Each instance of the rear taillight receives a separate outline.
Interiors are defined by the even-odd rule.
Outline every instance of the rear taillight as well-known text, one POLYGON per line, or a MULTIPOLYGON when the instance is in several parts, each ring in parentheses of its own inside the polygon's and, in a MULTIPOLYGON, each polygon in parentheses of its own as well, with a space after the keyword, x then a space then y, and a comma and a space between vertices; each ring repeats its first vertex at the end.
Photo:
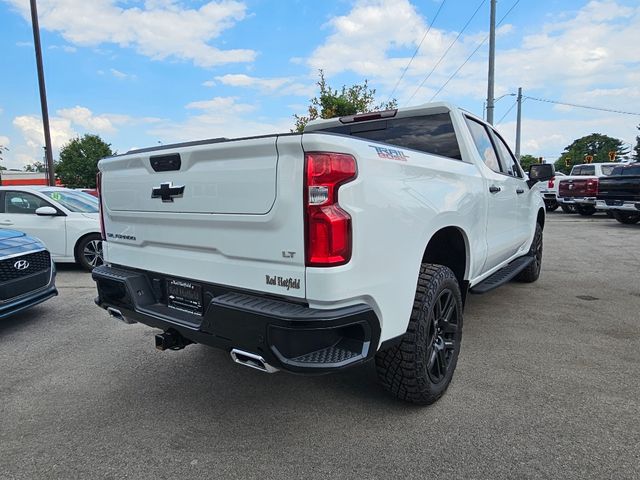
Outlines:
POLYGON ((587 180, 586 184, 585 193, 589 195, 597 195, 598 191, 598 184, 599 182, 597 178, 593 179, 587 180))
POLYGON ((554 187, 554 185, 555 177, 553 177, 549 180, 548 181, 548 188, 550 188, 550 189, 554 187))
POLYGON ((99 204, 99 208, 100 228, 101 232, 102 240, 106 240, 105 228, 104 223, 103 203, 102 192, 102 186, 101 184, 102 176, 101 172, 98 172, 96 178, 96 186, 98 194, 99 204))
POLYGON ((306 209, 306 266, 322 267, 342 265, 350 261, 352 248, 351 227, 351 216, 338 205, 338 192, 340 185, 352 180, 356 177, 356 162, 354 157, 347 154, 319 152, 305 153, 305 180, 304 197, 306 209))

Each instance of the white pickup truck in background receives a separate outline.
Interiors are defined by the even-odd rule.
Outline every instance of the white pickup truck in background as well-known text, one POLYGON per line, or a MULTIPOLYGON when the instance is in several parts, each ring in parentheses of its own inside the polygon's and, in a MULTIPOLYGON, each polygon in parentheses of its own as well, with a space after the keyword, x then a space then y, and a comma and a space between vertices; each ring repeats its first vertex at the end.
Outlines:
POLYGON ((607 162, 609 163, 595 163, 574 165, 569 175, 562 177, 558 183, 557 197, 559 205, 565 213, 572 213, 576 212, 584 216, 593 215, 596 211, 596 198, 598 191, 599 179, 611 174, 613 170, 619 163, 607 162))
POLYGON ((533 283, 540 274, 545 208, 534 182, 553 177, 552 165, 532 165, 528 181, 506 143, 492 127, 471 114, 442 102, 424 106, 317 121, 307 126, 303 134, 284 134, 231 140, 219 139, 136 150, 100 161, 99 186, 103 227, 105 265, 92 270, 98 289, 97 303, 123 322, 140 322, 163 330, 156 337, 157 349, 178 349, 195 342, 225 349, 237 363, 268 372, 280 370, 306 374, 327 373, 375 358, 381 384, 399 398, 419 404, 433 403, 444 393, 452 378, 460 348, 466 292, 482 293, 515 278, 533 283))

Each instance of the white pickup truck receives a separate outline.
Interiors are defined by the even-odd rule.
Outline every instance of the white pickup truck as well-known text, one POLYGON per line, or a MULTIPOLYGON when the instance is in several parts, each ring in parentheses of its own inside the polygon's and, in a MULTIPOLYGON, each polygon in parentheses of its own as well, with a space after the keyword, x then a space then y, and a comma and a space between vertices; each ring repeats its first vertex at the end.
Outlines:
POLYGON ((156 347, 165 351, 197 342, 227 350, 237 363, 267 372, 282 370, 303 374, 328 373, 375 358, 381 384, 399 398, 419 404, 432 403, 442 395, 451 381, 460 348, 466 292, 483 293, 513 278, 532 283, 540 274, 545 208, 534 183, 552 178, 552 165, 533 165, 527 179, 500 134, 477 117, 442 102, 423 106, 317 121, 307 126, 303 134, 284 134, 231 140, 219 139, 136 150, 100 161, 99 187, 103 227, 105 265, 92 270, 99 291, 96 303, 124 322, 140 322, 163 330, 156 337, 156 347))

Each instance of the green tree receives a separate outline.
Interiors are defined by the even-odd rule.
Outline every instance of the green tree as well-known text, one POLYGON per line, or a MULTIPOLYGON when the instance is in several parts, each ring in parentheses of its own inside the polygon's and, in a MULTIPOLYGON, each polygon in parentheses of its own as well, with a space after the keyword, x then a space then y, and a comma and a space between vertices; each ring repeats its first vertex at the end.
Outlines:
MULTIPOLYGON (((636 161, 640 161, 640 136, 636 136, 636 144, 633 148, 633 153, 632 158, 636 161)), ((640 125, 638 125, 636 129, 640 130, 640 125)))
MULTIPOLYGON (((3 159, 3 153, 7 152, 9 150, 8 147, 4 146, 5 145, 0 145, 0 161, 4 160, 3 159)), ((6 167, 0 166, 0 171, 2 170, 6 170, 6 167)))
POLYGON ((319 70, 319 80, 317 84, 320 90, 320 94, 310 100, 311 103, 308 108, 308 114, 303 116, 295 115, 295 127, 291 132, 302 132, 307 123, 318 118, 330 118, 374 111, 397 108, 397 100, 395 99, 375 105, 375 96, 376 90, 369 87, 366 78, 363 84, 358 84, 348 87, 343 85, 340 91, 331 88, 326 81, 323 70, 319 70))
POLYGON ((569 173, 573 165, 585 163, 585 157, 590 154, 593 158, 593 162, 609 162, 609 152, 613 151, 616 152, 616 157, 620 157, 629 153, 629 149, 625 147, 623 142, 619 139, 602 134, 596 133, 591 134, 577 139, 565 148, 560 157, 554 164, 557 171, 561 171, 565 173, 569 173))
POLYGON ((55 170, 63 185, 70 188, 96 188, 96 183, 97 165, 99 160, 103 158, 114 154, 108 143, 104 142, 98 135, 86 134, 81 138, 74 138, 60 149, 59 161, 55 170))
POLYGON ((28 164, 24 166, 24 171, 29 172, 46 172, 46 165, 42 162, 37 161, 32 164, 28 164))
POLYGON ((520 163, 522 167, 522 169, 526 172, 528 172, 530 165, 540 163, 540 162, 539 158, 529 154, 525 154, 520 156, 520 163))

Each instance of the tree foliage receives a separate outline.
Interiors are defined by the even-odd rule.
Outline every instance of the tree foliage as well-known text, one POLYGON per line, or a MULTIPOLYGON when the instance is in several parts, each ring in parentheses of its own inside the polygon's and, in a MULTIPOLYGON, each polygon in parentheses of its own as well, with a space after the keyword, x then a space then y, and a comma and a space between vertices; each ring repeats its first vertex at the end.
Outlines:
POLYGON ((303 116, 295 115, 295 127, 291 132, 302 132, 307 123, 318 118, 329 118, 352 115, 359 113, 397 108, 397 100, 392 100, 375 105, 375 89, 370 88, 366 79, 363 84, 356 84, 349 87, 343 85, 340 91, 329 86, 326 81, 323 70, 319 70, 319 79, 317 83, 320 91, 318 96, 311 99, 308 109, 308 114, 303 116))
POLYGON ((60 150, 59 161, 56 168, 56 173, 64 186, 71 188, 96 188, 96 183, 97 165, 99 160, 103 158, 114 154, 110 147, 110 144, 105 143, 98 135, 86 134, 81 138, 77 138, 73 139, 60 150))
POLYGON ((37 161, 32 164, 28 164, 24 166, 24 171, 29 172, 46 172, 47 168, 46 169, 46 164, 42 162, 37 161))
POLYGON ((565 148, 560 157, 555 163, 555 167, 557 171, 561 171, 565 173, 569 173, 573 165, 586 163, 585 158, 587 155, 591 155, 594 163, 599 162, 609 162, 609 152, 616 152, 616 159, 629 153, 629 149, 625 147, 623 142, 619 139, 602 134, 596 133, 591 134, 577 139, 565 148))
MULTIPOLYGON (((636 136, 636 144, 633 148, 633 153, 632 158, 636 161, 640 161, 640 136, 636 136)), ((638 125, 636 129, 640 130, 640 125, 638 125)))
POLYGON ((529 154, 525 154, 520 156, 520 163, 522 167, 522 169, 526 172, 528 172, 530 165, 540 163, 540 162, 539 158, 529 154))
MULTIPOLYGON (((3 159, 3 153, 4 153, 9 150, 8 147, 4 146, 5 145, 0 145, 0 161, 4 160, 3 159)), ((6 167, 0 166, 0 170, 6 170, 6 167)))

